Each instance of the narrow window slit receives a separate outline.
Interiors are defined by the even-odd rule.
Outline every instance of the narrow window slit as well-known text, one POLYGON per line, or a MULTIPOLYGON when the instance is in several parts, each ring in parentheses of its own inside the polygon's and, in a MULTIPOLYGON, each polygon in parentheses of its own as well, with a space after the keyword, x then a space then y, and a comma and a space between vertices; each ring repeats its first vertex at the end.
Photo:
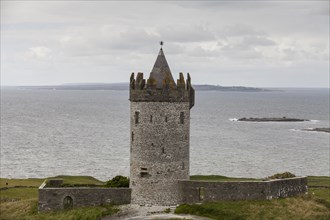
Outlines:
POLYGON ((184 112, 181 112, 180 115, 180 124, 184 124, 184 112))
POLYGON ((139 122, 139 113, 141 112, 135 111, 135 124, 138 124, 139 122))

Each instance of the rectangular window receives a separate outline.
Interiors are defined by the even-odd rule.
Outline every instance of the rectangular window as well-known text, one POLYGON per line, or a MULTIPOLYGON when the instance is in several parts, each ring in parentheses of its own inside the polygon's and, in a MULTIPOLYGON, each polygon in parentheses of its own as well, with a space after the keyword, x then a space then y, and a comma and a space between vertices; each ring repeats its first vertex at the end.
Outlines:
POLYGON ((134 133, 132 131, 131 136, 132 143, 134 140, 134 133))
POLYGON ((168 120, 167 116, 165 116, 165 122, 169 121, 168 120))
POLYGON ((150 116, 150 122, 154 121, 153 120, 153 116, 151 114, 150 116))
POLYGON ((180 124, 184 124, 184 112, 181 112, 180 115, 180 124))
POLYGON ((147 177, 149 174, 147 168, 143 167, 141 167, 141 169, 140 173, 141 177, 147 177))
POLYGON ((139 122, 139 113, 141 112, 135 111, 135 124, 138 124, 139 122))

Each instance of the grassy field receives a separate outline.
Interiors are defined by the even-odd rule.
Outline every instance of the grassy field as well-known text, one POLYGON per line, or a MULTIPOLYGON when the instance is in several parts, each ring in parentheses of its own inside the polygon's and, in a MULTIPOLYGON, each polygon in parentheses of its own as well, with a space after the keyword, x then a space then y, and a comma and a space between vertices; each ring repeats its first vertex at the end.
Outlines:
MULTIPOLYGON (((248 220, 261 219, 271 219, 284 220, 289 219, 296 220, 300 220, 304 219, 309 220, 326 220, 330 219, 330 177, 324 177, 310 176, 308 178, 309 194, 288 198, 263 201, 237 201, 215 202, 189 205, 183 204, 176 208, 175 212, 178 214, 190 214, 208 217, 214 219, 225 220, 244 219, 248 220)), ((195 180, 230 181, 238 180, 235 178, 229 178, 221 176, 194 176, 190 179, 195 180)), ((239 180, 252 180, 243 178, 239 180)))
MULTIPOLYGON (((294 219, 318 220, 326 219, 330 219, 330 177, 324 177, 310 176, 308 178, 309 194, 285 199, 276 199, 268 201, 247 201, 225 202, 218 202, 189 205, 181 205, 176 209, 176 213, 183 213, 209 217, 214 219, 294 219)), ((98 219, 102 216, 109 215, 118 211, 114 206, 103 206, 82 208, 65 211, 44 213, 37 213, 37 206, 38 188, 45 179, 8 179, 0 178, 0 188, 9 187, 9 189, 1 190, 0 193, 1 202, 0 207, 0 219, 3 220, 59 220, 86 220, 98 219), (26 188, 19 188, 24 186, 26 188)), ((92 177, 86 176, 56 176, 58 177, 51 177, 55 179, 62 178, 66 184, 90 184, 101 185, 105 183, 92 177)), ((234 178, 212 175, 214 176, 192 176, 191 180, 224 181, 257 181, 257 179, 243 178, 234 178)))
POLYGON ((190 176, 190 180, 208 181, 260 181, 260 179, 250 178, 236 178, 223 176, 217 175, 192 175, 194 176, 190 176))

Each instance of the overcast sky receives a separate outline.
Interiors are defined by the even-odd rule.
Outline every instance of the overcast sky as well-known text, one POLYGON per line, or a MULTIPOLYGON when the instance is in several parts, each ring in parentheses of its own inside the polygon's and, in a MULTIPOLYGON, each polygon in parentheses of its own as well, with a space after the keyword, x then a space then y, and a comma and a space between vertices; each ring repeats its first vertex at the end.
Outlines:
POLYGON ((190 73, 192 77, 192 83, 199 84, 237 85, 263 87, 329 87, 329 1, 311 1, 182 1, 160 2, 126 1, 122 2, 108 1, 1 1, 1 85, 53 85, 67 83, 93 83, 128 82, 131 73, 143 72, 148 77, 160 48, 159 41, 165 41, 163 48, 174 78, 178 78, 179 72, 190 73))

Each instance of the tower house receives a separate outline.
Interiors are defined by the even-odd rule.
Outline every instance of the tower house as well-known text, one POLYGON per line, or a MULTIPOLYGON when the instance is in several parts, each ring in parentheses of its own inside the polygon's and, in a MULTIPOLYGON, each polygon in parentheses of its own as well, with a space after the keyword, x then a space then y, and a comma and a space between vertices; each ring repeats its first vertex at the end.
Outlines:
POLYGON ((136 77, 133 72, 130 78, 130 143, 130 187, 132 190, 132 203, 143 205, 174 205, 179 204, 182 200, 179 187, 178 180, 189 180, 189 158, 190 110, 194 105, 194 90, 191 85, 191 79, 188 73, 186 81, 182 73, 179 74, 179 79, 175 82, 172 75, 163 51, 161 47, 155 63, 148 79, 144 79, 143 73, 138 73, 136 77))

